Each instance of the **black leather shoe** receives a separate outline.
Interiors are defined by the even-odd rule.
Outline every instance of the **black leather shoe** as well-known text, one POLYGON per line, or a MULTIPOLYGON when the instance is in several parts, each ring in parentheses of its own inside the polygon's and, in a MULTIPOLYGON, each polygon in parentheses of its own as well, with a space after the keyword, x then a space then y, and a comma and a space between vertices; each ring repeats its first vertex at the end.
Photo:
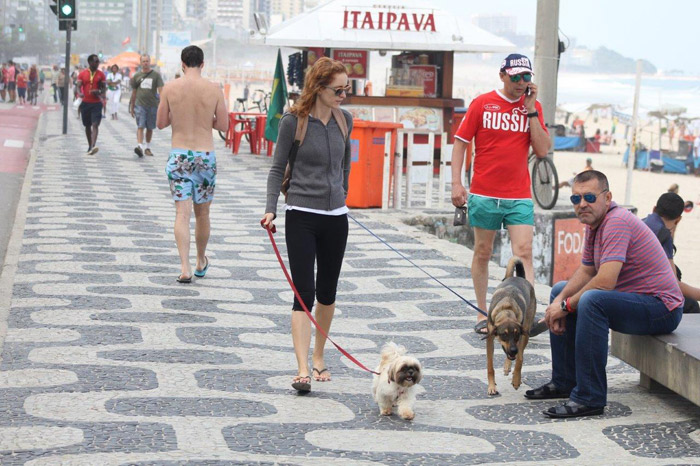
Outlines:
POLYGON ((567 391, 559 391, 551 381, 550 383, 545 384, 540 387, 533 390, 527 390, 524 395, 528 399, 540 400, 545 399, 568 398, 571 392, 567 391))
POLYGON ((551 418, 573 418, 578 417, 600 415, 604 413, 604 407, 592 407, 579 404, 570 400, 561 405, 554 407, 552 407, 545 411, 543 411, 543 414, 551 418))

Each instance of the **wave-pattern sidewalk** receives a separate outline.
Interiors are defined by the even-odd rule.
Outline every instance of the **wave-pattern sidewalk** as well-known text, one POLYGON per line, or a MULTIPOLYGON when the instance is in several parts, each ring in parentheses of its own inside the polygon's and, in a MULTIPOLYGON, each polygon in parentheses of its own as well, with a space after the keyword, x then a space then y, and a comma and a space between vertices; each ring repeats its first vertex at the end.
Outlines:
MULTIPOLYGON (((154 157, 136 158, 132 151, 135 137, 132 119, 102 122, 97 156, 85 155, 85 137, 73 114, 69 136, 60 136, 60 119, 58 113, 44 115, 21 209, 27 220, 16 225, 18 255, 12 283, 0 293, 12 293, 0 371, 0 464, 170 465, 183 464, 450 464, 538 462, 550 464, 659 464, 700 462, 700 409, 674 395, 650 395, 637 387, 638 373, 611 357, 609 365, 609 403, 605 416, 568 422, 548 420, 540 412, 553 403, 527 401, 521 396, 525 389, 547 382, 550 365, 549 345, 545 335, 532 339, 525 356, 524 385, 517 393, 502 374, 497 377, 501 396, 487 397, 484 343, 471 331, 476 316, 461 302, 352 222, 332 335, 366 365, 375 367, 381 345, 390 339, 406 346, 426 367, 413 422, 381 416, 371 398, 371 379, 329 345, 326 360, 334 381, 314 384, 310 395, 298 397, 289 385, 296 366, 289 333, 291 294, 260 224, 269 158, 250 155, 233 156, 220 145, 218 156, 218 186, 212 210, 211 267, 206 277, 186 286, 174 282, 180 268, 172 232, 174 212, 164 171, 168 147, 167 132, 155 133, 154 157)), ((470 251, 402 224, 407 212, 355 211, 353 215, 441 280, 473 299, 466 267, 470 251)), ((283 215, 277 239, 284 251, 283 215)), ((537 287, 540 300, 546 299, 547 287, 537 287)), ((504 358, 497 351, 497 368, 504 358)))

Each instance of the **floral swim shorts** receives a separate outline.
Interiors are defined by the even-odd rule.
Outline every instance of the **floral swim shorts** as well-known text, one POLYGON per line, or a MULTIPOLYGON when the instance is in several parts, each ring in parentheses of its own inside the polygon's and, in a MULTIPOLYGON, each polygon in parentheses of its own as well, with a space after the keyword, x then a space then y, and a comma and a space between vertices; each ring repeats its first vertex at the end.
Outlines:
POLYGON ((172 149, 169 158, 165 171, 168 176, 171 192, 174 201, 192 200, 196 205, 213 201, 216 177, 216 157, 214 151, 208 152, 179 149, 172 149))

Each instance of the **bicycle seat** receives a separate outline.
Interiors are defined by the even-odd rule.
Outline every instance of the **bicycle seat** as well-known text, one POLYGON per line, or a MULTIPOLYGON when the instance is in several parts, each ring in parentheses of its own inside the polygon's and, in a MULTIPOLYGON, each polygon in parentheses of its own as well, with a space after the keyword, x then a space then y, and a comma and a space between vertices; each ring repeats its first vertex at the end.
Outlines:
POLYGON ((237 98, 236 100, 241 103, 245 103, 247 100, 247 98, 237 98))

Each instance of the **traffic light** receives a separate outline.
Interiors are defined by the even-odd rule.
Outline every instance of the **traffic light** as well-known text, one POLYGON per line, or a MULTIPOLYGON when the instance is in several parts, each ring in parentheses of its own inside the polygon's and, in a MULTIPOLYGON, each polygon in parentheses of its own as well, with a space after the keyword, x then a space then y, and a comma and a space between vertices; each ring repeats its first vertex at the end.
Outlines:
POLYGON ((18 33, 22 33, 24 32, 24 28, 23 25, 19 25, 18 29, 18 33))
POLYGON ((101 61, 103 59, 103 55, 102 51, 99 51, 98 53, 98 57, 101 61))
POLYGON ((76 32, 77 28, 77 21, 75 20, 69 21, 65 20, 67 21, 59 21, 59 31, 65 31, 67 30, 67 26, 70 22, 71 26, 71 30, 76 32))
POLYGON ((58 17, 59 21, 64 20, 76 20, 76 0, 58 0, 58 17))

